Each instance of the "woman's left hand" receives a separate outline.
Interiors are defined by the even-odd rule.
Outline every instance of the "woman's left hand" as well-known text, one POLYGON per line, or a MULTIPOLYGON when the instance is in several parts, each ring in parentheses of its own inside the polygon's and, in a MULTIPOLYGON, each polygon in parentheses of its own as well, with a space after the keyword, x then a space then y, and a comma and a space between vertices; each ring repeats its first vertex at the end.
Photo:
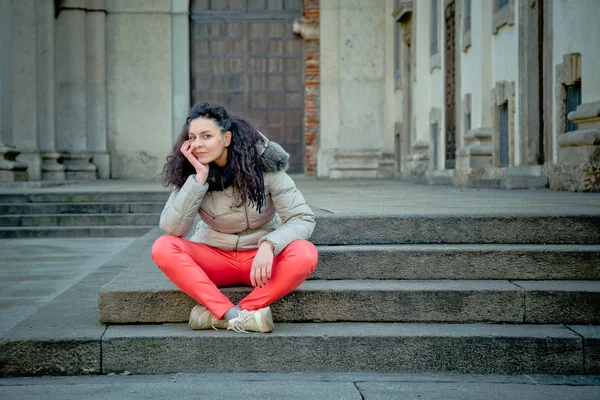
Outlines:
POLYGON ((267 283, 268 280, 271 279, 273 259, 274 257, 272 244, 266 240, 265 242, 261 243, 253 261, 250 274, 250 279, 253 287, 262 286, 267 283))

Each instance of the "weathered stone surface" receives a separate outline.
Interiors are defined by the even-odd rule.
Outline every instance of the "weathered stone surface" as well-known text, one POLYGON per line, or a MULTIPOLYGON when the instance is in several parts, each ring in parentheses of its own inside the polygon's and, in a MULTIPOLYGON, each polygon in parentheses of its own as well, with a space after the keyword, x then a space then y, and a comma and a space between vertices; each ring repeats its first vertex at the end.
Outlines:
POLYGON ((568 327, 583 337, 584 354, 585 360, 584 358, 585 374, 593 374, 597 375, 600 374, 600 326, 571 325, 568 327))
POLYGON ((585 324, 600 324, 600 281, 513 281, 525 290, 526 323, 562 323, 585 324))
POLYGON ((0 342, 0 376, 47 375, 71 375, 96 374, 101 372, 101 338, 107 328, 97 323, 97 300, 95 294, 103 286, 129 265, 132 259, 141 257, 148 249, 148 238, 141 237, 101 267, 43 307, 38 311, 6 333, 0 342))
POLYGON ((598 386, 583 386, 575 387, 571 386, 541 385, 528 384, 520 385, 512 385, 488 383, 443 383, 383 382, 379 383, 369 382, 357 382, 356 385, 364 400, 383 400, 405 398, 424 400, 431 400, 443 398, 445 400, 475 400, 486 399, 490 400, 511 399, 545 400, 550 399, 564 399, 593 400, 597 399, 598 386))
POLYGON ((128 371, 135 374, 153 374, 177 372, 235 372, 250 371, 261 372, 318 371, 341 372, 431 372, 496 373, 583 373, 582 339, 570 330, 560 326, 513 326, 477 324, 473 325, 360 323, 340 323, 318 324, 277 324, 273 334, 246 334, 229 331, 191 331, 187 325, 139 326, 109 326, 103 338, 102 364, 104 373, 128 371))
POLYGON ((600 279, 600 246, 596 245, 455 245, 451 244, 441 245, 417 245, 319 246, 319 264, 311 278, 316 279, 499 279, 600 279))
POLYGON ((154 225, 150 226, 139 225, 135 226, 62 226, 58 227, 54 226, 48 227, 3 227, 0 231, 0 238, 41 238, 46 237, 51 238, 62 237, 66 238, 71 237, 138 237, 147 233, 150 229, 154 228, 154 225))
POLYGON ((311 239, 315 244, 326 245, 378 244, 425 243, 501 243, 524 244, 528 243, 565 244, 596 244, 600 242, 600 215, 564 216, 533 216, 525 214, 508 216, 478 215, 448 216, 439 215, 387 216, 367 215, 341 216, 335 215, 320 218, 311 239))
MULTIPOLYGON (((271 305, 276 321, 403 321, 460 322, 476 321, 487 322, 522 322, 524 318, 522 290, 506 281, 421 281, 373 280, 340 280, 336 281, 307 281, 292 293, 271 305)), ((100 321, 104 323, 145 323, 182 322, 188 320, 190 310, 195 303, 188 295, 179 290, 154 266, 138 262, 129 268, 102 289, 99 296, 100 321)), ((226 288, 222 291, 236 303, 249 293, 252 288, 226 288)))

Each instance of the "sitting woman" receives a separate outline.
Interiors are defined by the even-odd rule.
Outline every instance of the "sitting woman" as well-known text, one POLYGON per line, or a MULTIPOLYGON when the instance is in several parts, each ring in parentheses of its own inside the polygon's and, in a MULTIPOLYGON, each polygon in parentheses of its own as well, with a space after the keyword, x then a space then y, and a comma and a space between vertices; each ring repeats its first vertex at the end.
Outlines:
POLYGON ((191 311, 189 324, 192 329, 220 328, 237 331, 270 332, 274 330, 272 315, 269 305, 297 288, 316 268, 318 255, 315 246, 308 241, 315 226, 314 215, 292 180, 286 173, 289 156, 280 146, 266 138, 246 121, 229 115, 223 107, 204 103, 194 106, 189 114, 181 136, 168 157, 163 173, 164 183, 174 188, 160 216, 160 227, 167 235, 160 237, 152 247, 152 259, 173 283, 199 303, 191 311), (247 285, 255 288, 235 306, 218 288, 235 285, 247 285), (196 214, 200 215, 201 220, 190 240, 184 239, 192 227, 196 214))

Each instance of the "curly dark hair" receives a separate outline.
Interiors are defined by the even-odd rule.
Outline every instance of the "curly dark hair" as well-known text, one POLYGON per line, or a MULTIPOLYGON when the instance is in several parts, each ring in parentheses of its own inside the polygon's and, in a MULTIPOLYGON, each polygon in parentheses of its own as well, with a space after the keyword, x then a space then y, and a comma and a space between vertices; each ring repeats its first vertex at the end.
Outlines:
POLYGON ((265 203, 264 183, 263 174, 264 166, 257 148, 257 143, 262 139, 258 131, 247 120, 229 115, 223 106, 204 103, 192 106, 187 118, 178 141, 174 145, 172 150, 163 169, 163 182, 165 186, 174 185, 179 191, 189 176, 195 173, 195 169, 180 150, 184 142, 188 139, 190 122, 197 118, 204 118, 213 120, 220 129, 223 136, 229 130, 232 134, 231 142, 228 148, 228 159, 225 167, 220 168, 213 161, 209 165, 209 175, 207 181, 209 185, 209 191, 223 190, 232 184, 239 198, 238 207, 250 203, 260 212, 265 203))

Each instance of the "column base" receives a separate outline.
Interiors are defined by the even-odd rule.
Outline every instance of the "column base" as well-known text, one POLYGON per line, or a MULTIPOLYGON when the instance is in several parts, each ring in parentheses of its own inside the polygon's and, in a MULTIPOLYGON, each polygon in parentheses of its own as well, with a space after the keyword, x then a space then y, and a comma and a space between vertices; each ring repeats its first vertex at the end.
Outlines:
POLYGON ((27 164, 16 161, 16 157, 20 154, 14 147, 5 145, 0 142, 0 181, 10 182, 23 181, 29 181, 29 176, 27 171, 28 167, 27 164))
POLYGON ((395 164, 393 154, 377 152, 357 152, 355 153, 340 153, 336 154, 329 170, 329 177, 333 179, 357 178, 370 179, 389 179, 393 178, 395 164))
POLYGON ((110 154, 107 152, 90 152, 93 162, 97 169, 97 175, 99 179, 110 179, 110 154))
POLYGON ((42 180, 55 181, 63 181, 66 179, 65 168, 66 167, 59 162, 62 157, 60 153, 51 152, 53 153, 42 153, 42 180))
POLYGON ((92 157, 91 155, 85 152, 70 152, 68 153, 63 153, 63 163, 66 169, 65 174, 67 180, 93 180, 97 179, 97 167, 91 163, 92 157))

